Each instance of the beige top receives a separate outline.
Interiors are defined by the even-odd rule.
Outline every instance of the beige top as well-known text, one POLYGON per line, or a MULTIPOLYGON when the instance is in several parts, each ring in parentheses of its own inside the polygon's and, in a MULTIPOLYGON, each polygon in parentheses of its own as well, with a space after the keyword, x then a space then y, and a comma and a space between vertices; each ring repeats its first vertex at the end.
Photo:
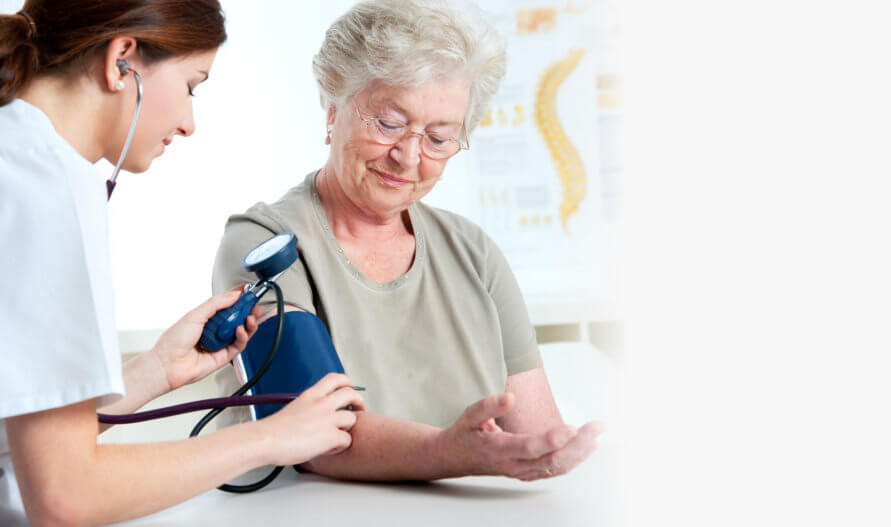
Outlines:
MULTIPOLYGON (((241 268, 242 259, 252 248, 277 233, 294 231, 302 257, 278 279, 286 302, 318 315, 326 323, 347 375, 368 390, 363 393, 368 412, 443 427, 450 426, 470 403, 504 391, 507 375, 542 366, 535 336, 519 287, 500 249, 478 226, 455 214, 417 202, 407 209, 416 241, 414 262, 408 272, 387 284, 379 284, 366 277, 350 263, 331 231, 315 187, 315 171, 273 204, 259 203, 228 220, 214 265, 213 288, 215 295, 257 277, 241 268), (317 296, 315 300, 308 278, 315 284, 317 296)), ((237 388, 234 368, 226 367, 216 376, 222 390, 230 393, 237 388)), ((229 409, 227 422, 248 420, 248 410, 229 409)), ((266 307, 275 302, 271 292, 261 301, 266 307)))

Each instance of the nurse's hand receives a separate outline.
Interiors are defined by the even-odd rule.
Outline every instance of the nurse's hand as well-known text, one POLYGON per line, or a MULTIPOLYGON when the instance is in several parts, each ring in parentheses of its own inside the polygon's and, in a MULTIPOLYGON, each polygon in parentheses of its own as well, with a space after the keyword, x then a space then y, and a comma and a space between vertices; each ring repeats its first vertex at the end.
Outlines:
POLYGON ((164 372, 169 391, 201 379, 228 363, 244 349, 248 340, 254 333, 258 327, 257 318, 261 311, 260 305, 255 306, 251 314, 247 318, 244 325, 237 328, 234 341, 228 346, 215 352, 200 351, 196 347, 205 324, 218 310, 231 306, 239 298, 242 288, 239 286, 224 294, 212 297, 202 304, 188 313, 162 334, 155 346, 150 352, 156 356, 164 372))
POLYGON ((507 414, 515 403, 515 396, 510 392, 481 400, 468 407, 455 424, 441 433, 440 442, 446 456, 450 456, 462 473, 469 475, 501 475, 527 481, 551 477, 567 473, 589 456, 596 447, 596 439, 602 429, 599 423, 591 422, 578 429, 568 425, 561 425, 537 434, 516 434, 505 432, 494 421, 507 414))
POLYGON ((254 423, 266 429, 262 436, 268 438, 269 454, 268 463, 280 466, 300 464, 321 455, 337 454, 349 448, 353 439, 349 431, 357 421, 354 411, 365 411, 364 401, 358 392, 353 389, 354 382, 344 374, 330 373, 277 412, 254 423))

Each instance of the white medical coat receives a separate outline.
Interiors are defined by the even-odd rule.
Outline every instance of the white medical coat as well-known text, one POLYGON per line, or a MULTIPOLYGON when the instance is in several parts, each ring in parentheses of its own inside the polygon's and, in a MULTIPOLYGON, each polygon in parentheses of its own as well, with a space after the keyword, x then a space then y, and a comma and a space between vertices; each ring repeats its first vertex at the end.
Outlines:
POLYGON ((0 477, 0 523, 10 524, 21 504, 12 476, 3 418, 59 407, 96 397, 99 406, 118 400, 124 392, 120 355, 115 327, 109 251, 105 184, 93 166, 56 132, 47 116, 37 107, 18 99, 0 109, 0 244, 0 359, 0 466, 7 474, 0 477))

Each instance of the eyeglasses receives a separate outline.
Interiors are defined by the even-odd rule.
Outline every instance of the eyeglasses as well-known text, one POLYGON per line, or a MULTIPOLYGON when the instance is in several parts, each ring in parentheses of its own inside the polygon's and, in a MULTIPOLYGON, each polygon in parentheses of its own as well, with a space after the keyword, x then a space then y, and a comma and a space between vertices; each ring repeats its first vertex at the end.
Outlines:
POLYGON ((360 120, 364 123, 370 139, 382 145, 395 145, 408 135, 416 135, 420 137, 420 147, 423 154, 427 157, 434 159, 446 159, 456 154, 461 150, 469 150, 469 141, 466 136, 466 132, 462 126, 463 143, 457 139, 434 132, 417 132, 410 130, 407 123, 393 119, 367 116, 359 109, 358 104, 354 103, 355 109, 360 120))

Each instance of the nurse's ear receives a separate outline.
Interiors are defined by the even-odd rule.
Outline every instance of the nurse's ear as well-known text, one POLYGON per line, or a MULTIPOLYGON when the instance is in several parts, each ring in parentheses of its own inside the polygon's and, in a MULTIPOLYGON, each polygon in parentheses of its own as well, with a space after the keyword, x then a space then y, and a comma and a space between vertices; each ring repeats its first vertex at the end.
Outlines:
POLYGON ((126 72, 123 72, 118 63, 119 60, 124 60, 132 65, 133 61, 137 56, 136 50, 137 46, 136 40, 131 37, 115 37, 109 44, 105 54, 103 64, 104 82, 108 90, 112 92, 122 91, 126 84, 126 72))

